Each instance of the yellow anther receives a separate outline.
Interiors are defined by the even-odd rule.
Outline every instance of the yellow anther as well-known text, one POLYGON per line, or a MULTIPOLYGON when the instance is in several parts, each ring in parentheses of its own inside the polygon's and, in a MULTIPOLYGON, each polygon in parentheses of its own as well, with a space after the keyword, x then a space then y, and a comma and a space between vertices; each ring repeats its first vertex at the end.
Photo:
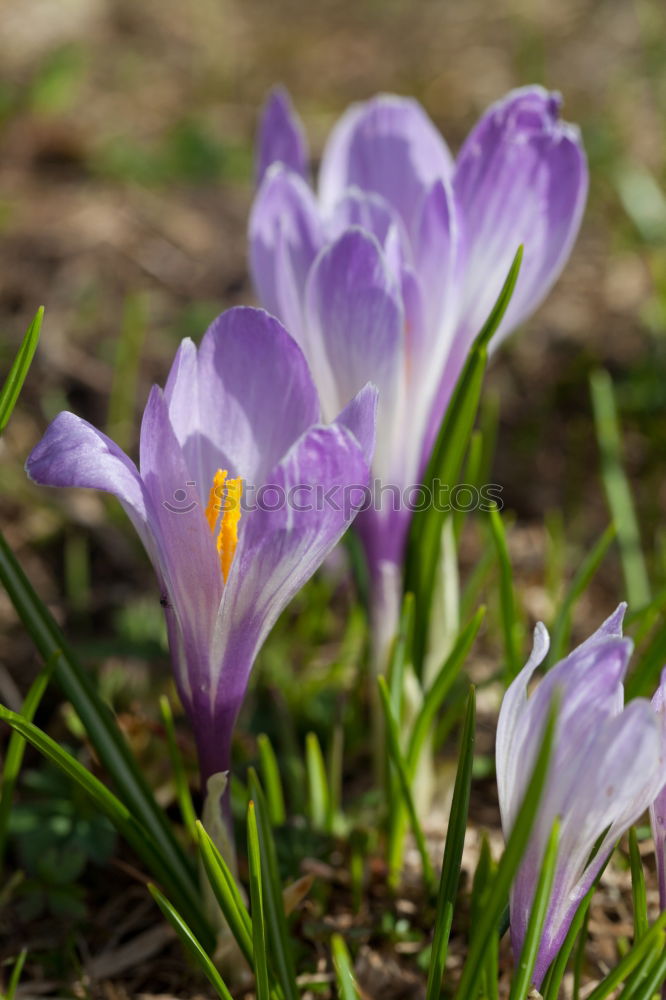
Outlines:
POLYGON ((242 478, 228 479, 226 484, 227 488, 223 514, 222 514, 220 530, 217 540, 217 548, 220 555, 220 559, 223 576, 226 583, 236 549, 238 538, 238 525, 241 515, 242 478))
POLYGON ((228 474, 226 470, 218 469, 214 476, 213 483, 210 489, 208 502, 205 511, 205 515, 211 532, 214 532, 220 511, 223 510, 224 490, 225 482, 228 474))

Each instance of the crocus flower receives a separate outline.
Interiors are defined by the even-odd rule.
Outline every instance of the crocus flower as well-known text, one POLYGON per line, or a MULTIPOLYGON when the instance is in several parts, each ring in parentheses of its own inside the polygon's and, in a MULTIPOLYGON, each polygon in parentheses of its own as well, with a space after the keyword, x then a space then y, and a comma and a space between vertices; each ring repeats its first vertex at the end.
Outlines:
POLYGON ((534 983, 538 987, 564 939, 577 908, 619 838, 651 804, 663 780, 659 730, 655 714, 647 699, 636 699, 624 706, 623 680, 632 650, 632 641, 622 637, 622 622, 626 606, 622 603, 592 636, 548 672, 532 694, 528 694, 529 681, 548 651, 549 636, 543 624, 536 625, 532 655, 505 694, 499 716, 496 745, 496 769, 502 825, 506 838, 510 834, 532 772, 554 694, 560 699, 550 767, 531 838, 510 895, 511 936, 515 957, 521 953, 535 888, 549 835, 556 817, 560 817, 560 837, 553 887, 534 973, 534 983), (600 838, 599 848, 591 860, 592 849, 600 838))
POLYGON ((351 484, 367 482, 373 445, 376 389, 364 387, 334 423, 322 425, 317 394, 300 348, 276 319, 258 309, 236 308, 215 319, 198 348, 187 338, 178 349, 165 389, 153 386, 142 418, 139 467, 107 436, 70 412, 59 413, 29 457, 26 470, 35 483, 54 486, 83 486, 110 492, 118 498, 133 523, 152 562, 159 581, 178 690, 193 723, 203 780, 229 768, 231 735, 256 654, 282 609, 314 572, 352 521, 355 511, 344 490, 351 484))
POLYGON ((652 700, 652 705, 657 714, 662 740, 662 758, 661 781, 663 786, 650 808, 650 815, 656 856, 660 903, 660 910, 666 910, 666 667, 662 672, 660 684, 652 700))
POLYGON ((385 94, 349 108, 334 128, 323 151, 317 195, 308 183, 305 135, 284 90, 275 91, 265 107, 259 136, 256 171, 260 184, 249 222, 250 267, 261 304, 282 320, 304 350, 320 393, 324 413, 330 418, 370 379, 380 388, 377 443, 372 470, 378 498, 357 520, 375 586, 385 576, 399 581, 410 517, 410 487, 419 485, 437 431, 470 346, 496 300, 518 246, 524 243, 524 258, 513 299, 494 341, 495 345, 537 307, 559 275, 577 234, 586 197, 588 171, 577 128, 559 120, 560 97, 535 86, 513 91, 489 109, 473 129, 455 160, 424 110, 413 100, 385 94))

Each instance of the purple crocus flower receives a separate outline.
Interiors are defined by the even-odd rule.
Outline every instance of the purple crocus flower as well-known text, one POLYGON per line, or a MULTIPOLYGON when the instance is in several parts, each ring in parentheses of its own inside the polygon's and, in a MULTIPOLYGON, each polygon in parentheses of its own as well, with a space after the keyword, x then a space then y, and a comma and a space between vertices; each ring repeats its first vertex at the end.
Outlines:
POLYGON ((352 521, 355 511, 345 492, 350 484, 367 482, 374 439, 376 389, 364 386, 334 423, 321 425, 318 397, 301 349, 278 321, 260 309, 235 308, 215 319, 198 348, 188 338, 180 345, 164 391, 155 385, 148 399, 141 426, 139 467, 107 436, 70 412, 59 413, 27 460, 27 472, 35 483, 54 486, 82 486, 108 491, 119 499, 141 538, 159 578, 178 691, 193 723, 203 780, 229 768, 231 736, 256 654, 283 608, 312 575, 352 521))
POLYGON ((562 270, 579 228, 587 191, 587 166, 577 129, 559 120, 560 97, 536 86, 513 91, 489 109, 470 133, 456 160, 423 110, 415 100, 385 94, 349 108, 335 126, 323 151, 317 196, 308 184, 305 136, 284 90, 274 91, 264 110, 256 160, 260 184, 249 222, 250 266, 261 303, 284 322, 307 356, 329 419, 370 378, 380 391, 373 478, 385 487, 377 502, 357 520, 375 584, 385 571, 399 581, 410 517, 409 488, 420 483, 441 420, 471 344, 497 298, 518 245, 524 244, 524 259, 513 299, 493 342, 497 344, 538 306, 562 270))
POLYGON ((666 667, 662 672, 660 684, 652 700, 652 705, 657 714, 661 735, 661 747, 662 751, 661 766, 661 782, 663 786, 650 807, 650 815, 655 848, 660 901, 660 910, 666 910, 666 667))
POLYGON ((548 652, 549 635, 541 622, 536 627, 531 658, 509 687, 501 704, 496 743, 496 769, 502 825, 506 838, 510 834, 532 772, 554 694, 560 699, 550 768, 531 838, 511 891, 510 904, 512 946, 516 957, 520 954, 545 847, 556 816, 561 819, 560 838, 553 888, 534 973, 534 983, 538 987, 562 944, 576 910, 620 836, 641 816, 654 799, 664 778, 660 759, 660 736, 655 714, 647 699, 635 699, 624 707, 623 679, 634 644, 622 635, 622 622, 626 606, 622 603, 592 636, 549 671, 532 694, 528 694, 529 680, 548 652), (592 861, 591 852, 600 837, 600 845, 592 861))

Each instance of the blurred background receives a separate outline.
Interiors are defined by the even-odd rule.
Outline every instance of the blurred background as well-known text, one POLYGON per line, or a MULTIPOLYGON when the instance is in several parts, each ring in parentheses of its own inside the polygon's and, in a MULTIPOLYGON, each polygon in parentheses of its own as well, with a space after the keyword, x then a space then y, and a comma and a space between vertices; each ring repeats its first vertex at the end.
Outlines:
MULTIPOLYGON (((179 338, 198 337, 221 309, 253 300, 246 267, 246 221, 252 194, 252 146, 261 104, 273 83, 286 84, 305 123, 315 164, 330 126, 349 103, 387 90, 415 96, 423 103, 454 152, 485 107, 515 86, 537 82, 564 93, 564 118, 580 124, 591 166, 590 199, 579 240, 565 272, 544 306, 492 361, 485 406, 500 413, 492 481, 503 485, 512 557, 525 624, 553 617, 558 591, 546 585, 553 564, 569 577, 608 523, 588 387, 589 372, 603 365, 613 376, 624 432, 625 463, 633 487, 644 549, 658 585, 666 574, 666 11, 663 0, 465 0, 319 0, 140 0, 4 0, 0 14, 0 373, 3 377, 37 306, 47 306, 41 343, 19 404, 0 446, 0 519, 32 582, 94 668, 143 760, 150 756, 155 677, 168 678, 159 602, 151 570, 119 508, 97 494, 41 491, 26 481, 22 464, 50 418, 67 407, 105 430, 135 456, 140 413, 153 380, 163 383, 179 338)), ((260 675, 280 704, 289 702, 304 731, 329 721, 331 701, 348 689, 361 653, 363 628, 347 594, 330 601, 333 582, 317 579, 275 632, 262 658, 260 675), (301 662, 307 666, 297 685, 293 669, 301 662)), ((4 593, 0 593, 0 700, 15 708, 39 665, 4 593)), ((612 553, 576 612, 576 625, 585 635, 625 594, 617 556, 612 553)), ((75 740, 82 733, 52 692, 44 703, 41 722, 75 740)), ((257 727, 277 726, 274 700, 256 693, 257 727)), ((500 655, 497 636, 489 640, 488 658, 500 655)), ((283 740, 301 739, 286 726, 283 740)))

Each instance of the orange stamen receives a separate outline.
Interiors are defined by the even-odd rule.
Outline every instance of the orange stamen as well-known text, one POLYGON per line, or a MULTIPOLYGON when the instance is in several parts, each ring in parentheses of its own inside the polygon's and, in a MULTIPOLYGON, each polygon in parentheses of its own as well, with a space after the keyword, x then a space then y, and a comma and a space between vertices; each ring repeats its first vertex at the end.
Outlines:
POLYGON ((237 478, 226 481, 226 496, 217 543, 217 547, 220 559, 223 576, 226 583, 238 542, 238 525, 241 515, 242 478, 237 478))
POLYGON ((220 511, 223 510, 224 488, 225 482, 228 474, 226 470, 218 469, 214 476, 213 483, 210 490, 208 502, 205 511, 205 515, 211 532, 214 532, 220 511))

